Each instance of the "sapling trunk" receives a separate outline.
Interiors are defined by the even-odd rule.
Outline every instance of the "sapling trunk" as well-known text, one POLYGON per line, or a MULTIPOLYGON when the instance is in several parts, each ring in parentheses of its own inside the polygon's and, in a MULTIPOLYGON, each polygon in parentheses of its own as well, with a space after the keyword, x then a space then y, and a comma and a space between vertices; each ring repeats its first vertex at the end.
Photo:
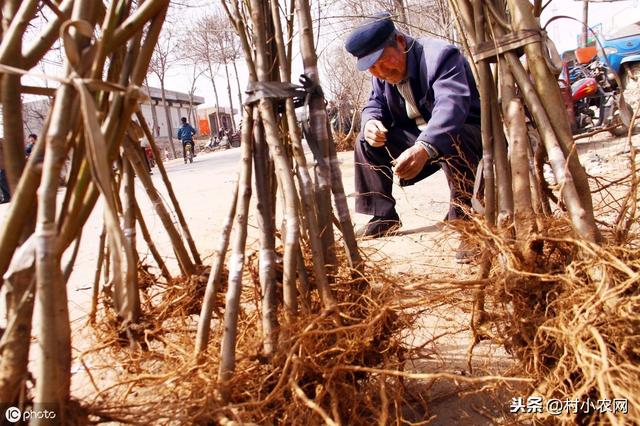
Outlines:
POLYGON ((259 276, 262 294, 262 313, 263 350, 265 355, 271 356, 277 345, 277 317, 276 294, 275 267, 276 256, 275 249, 275 232, 273 220, 275 209, 271 198, 271 182, 274 178, 273 170, 268 161, 269 154, 262 127, 257 120, 254 126, 254 156, 255 184, 257 200, 258 222, 260 234, 259 276))
MULTIPOLYGON (((6 177, 10 191, 13 195, 17 187, 25 165, 24 144, 24 135, 22 123, 22 100, 20 90, 20 76, 5 74, 0 76, 0 95, 3 107, 2 112, 3 122, 8 124, 4 126, 3 142, 4 166, 6 177)), ((7 65, 15 65, 11 63, 7 65)))
POLYGON ((298 247, 297 262, 299 285, 300 298, 302 311, 305 313, 309 313, 311 310, 311 287, 310 287, 308 274, 304 260, 302 252, 302 247, 300 246, 298 247))
MULTIPOLYGON (((45 147, 45 143, 40 143, 35 146, 16 191, 12 195, 12 200, 9 206, 9 209, 4 219, 0 233, 0 277, 4 276, 16 248, 20 242, 25 240, 33 231, 35 224, 36 191, 38 187, 42 172, 42 159, 44 155, 45 147)), ((4 281, 0 278, 0 287, 1 289, 4 281)), ((48 121, 45 125, 45 131, 48 126, 48 121)))
POLYGON ((205 350, 208 344, 212 312, 215 308, 217 294, 219 290, 223 268, 236 210, 238 197, 238 187, 239 183, 237 179, 233 191, 233 195, 227 216, 223 226, 221 238, 218 248, 215 254, 206 287, 199 320, 198 325, 195 346, 196 357, 205 350))
MULTIPOLYGON (((299 226, 296 199, 297 195, 293 178, 286 155, 285 148, 280 140, 275 111, 271 100, 263 98, 259 102, 259 109, 266 136, 266 140, 275 165, 277 175, 284 194, 284 218, 286 222, 286 232, 284 236, 283 287, 285 309, 289 316, 295 315, 297 311, 296 269, 297 255, 297 246, 299 242, 299 226)), ((252 10, 252 17, 254 28, 254 40, 256 52, 256 69, 259 82, 265 82, 270 80, 270 65, 267 61, 266 50, 265 30, 261 13, 260 0, 251 0, 252 10)))
POLYGON ((65 85, 58 89, 52 112, 51 124, 45 137, 39 143, 46 143, 41 185, 39 191, 36 236, 36 293, 39 302, 36 306, 40 320, 37 334, 40 342, 38 346, 40 353, 36 369, 35 403, 37 407, 46 407, 60 414, 61 419, 64 423, 66 405, 70 395, 71 335, 66 288, 62 275, 60 263, 60 254, 56 250, 56 198, 60 171, 64 157, 64 143, 69 123, 67 116, 74 95, 72 87, 65 85))
MULTIPOLYGON (((329 273, 333 274, 337 260, 335 250, 335 240, 333 230, 331 203, 331 175, 329 141, 326 124, 327 120, 324 98, 320 92, 316 91, 309 99, 309 120, 311 135, 308 144, 315 144, 314 156, 316 161, 316 186, 317 212, 327 269, 329 273)), ((296 3, 296 9, 300 30, 300 47, 305 73, 319 90, 320 84, 313 34, 313 29, 310 8, 308 0, 301 0, 296 3)))
POLYGON ((527 147, 529 158, 529 178, 531 189, 531 200, 533 204, 533 210, 536 214, 536 221, 538 227, 542 227, 542 215, 550 217, 552 213, 549 195, 546 191, 547 187, 547 183, 544 176, 544 169, 545 159, 547 155, 544 149, 544 145, 540 139, 540 135, 538 131, 527 126, 529 138, 529 143, 527 147))
POLYGON ((181 271, 185 276, 189 276, 194 273, 194 267, 185 248, 180 236, 173 224, 171 217, 157 191, 143 163, 142 159, 139 155, 134 142, 127 136, 124 145, 128 158, 132 165, 150 200, 153 205, 171 240, 181 271))
POLYGON ((105 261, 106 241, 106 227, 103 225, 99 240, 98 253, 98 258, 96 264, 96 271, 94 276, 94 280, 92 288, 91 309, 89 313, 89 318, 88 322, 92 324, 95 322, 97 311, 99 294, 100 284, 100 278, 103 267, 106 269, 105 261))
POLYGON ((218 379, 222 386, 222 393, 223 399, 228 399, 230 390, 226 387, 226 382, 230 379, 235 368, 235 355, 238 319, 244 265, 248 215, 251 195, 252 153, 253 107, 244 107, 241 144, 242 156, 242 166, 239 181, 235 223, 235 232, 231 256, 228 263, 229 272, 228 287, 226 295, 224 319, 224 330, 222 338, 218 379))
POLYGON ((65 283, 68 282, 70 276, 73 271, 73 268, 79 252, 79 248, 81 243, 82 237, 82 231, 76 239, 71 255, 66 265, 63 270, 63 278, 65 283))
MULTIPOLYGON (((303 149, 293 101, 290 97, 285 102, 285 111, 295 164, 295 169, 301 201, 302 213, 307 222, 308 235, 312 253, 314 274, 316 278, 316 285, 319 291, 324 305, 329 307, 335 303, 328 282, 325 266, 325 255, 321 238, 321 231, 318 221, 317 213, 318 209, 314 196, 313 185, 308 169, 305 155, 303 149)), ((290 72, 289 62, 285 51, 278 10, 275 3, 272 3, 272 17, 274 22, 277 51, 280 64, 280 79, 284 82, 288 81, 290 72)), ((304 264, 298 267, 304 267, 304 264)))
POLYGON ((493 140, 496 186, 497 204, 498 208, 497 221, 498 228, 509 238, 513 238, 513 217, 514 205, 512 184, 511 177, 511 167, 507 155, 507 145, 502 122, 502 117, 499 110, 497 95, 495 91, 495 86, 492 85, 490 89, 491 98, 490 98, 493 140))
MULTIPOLYGON (((353 273, 361 275, 364 271, 364 264, 359 252, 351 219, 342 180, 342 175, 334 141, 331 139, 329 143, 329 152, 330 156, 332 191, 341 231, 343 235, 344 242, 347 254, 353 273)), ((327 134, 331 135, 329 129, 327 134)))
MULTIPOLYGON (((492 115, 494 112, 491 107, 491 99, 490 88, 493 83, 491 75, 491 71, 487 60, 483 60, 477 65, 479 81, 478 82, 478 89, 480 96, 482 114, 481 117, 481 129, 482 137, 484 192, 485 218, 489 226, 495 226, 496 222, 496 183, 494 171, 494 139, 492 133, 492 115)), ((477 45, 485 41, 484 26, 484 17, 481 4, 478 0, 472 0, 475 29, 475 42, 477 45)))
POLYGON ((29 350, 31 343, 32 320, 34 303, 35 277, 35 246, 32 239, 24 243, 13 260, 11 269, 6 276, 8 290, 6 294, 7 306, 7 327, 1 337, 0 352, 0 399, 4 404, 17 405, 19 394, 25 391, 25 383, 28 377, 29 350))
POLYGON ((137 323, 141 312, 139 289, 138 286, 138 258, 136 248, 136 212, 135 189, 135 176, 130 161, 123 157, 122 164, 123 168, 124 196, 123 210, 124 222, 123 220, 124 227, 123 232, 125 238, 132 249, 128 251, 126 259, 127 263, 126 290, 126 296, 129 315, 127 320, 133 323, 137 323))
POLYGON ((500 60, 501 72, 500 76, 502 107, 505 125, 508 130, 509 143, 510 147, 511 176, 514 200, 514 217, 516 237, 517 241, 527 241, 536 231, 535 217, 533 208, 531 187, 528 148, 529 140, 522 101, 515 93, 515 82, 504 59, 500 60))

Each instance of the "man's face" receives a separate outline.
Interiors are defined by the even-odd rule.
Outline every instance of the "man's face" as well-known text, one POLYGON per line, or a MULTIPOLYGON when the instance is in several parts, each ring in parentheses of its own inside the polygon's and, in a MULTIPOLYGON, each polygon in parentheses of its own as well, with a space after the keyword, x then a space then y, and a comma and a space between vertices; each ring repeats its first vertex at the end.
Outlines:
POLYGON ((36 139, 30 136, 28 138, 28 143, 35 144, 36 140, 36 139))
POLYGON ((403 80, 406 76, 406 64, 407 62, 405 49, 406 47, 406 42, 405 38, 401 36, 397 36, 395 46, 386 46, 378 60, 369 69, 369 71, 373 76, 386 81, 392 84, 396 84, 403 80))

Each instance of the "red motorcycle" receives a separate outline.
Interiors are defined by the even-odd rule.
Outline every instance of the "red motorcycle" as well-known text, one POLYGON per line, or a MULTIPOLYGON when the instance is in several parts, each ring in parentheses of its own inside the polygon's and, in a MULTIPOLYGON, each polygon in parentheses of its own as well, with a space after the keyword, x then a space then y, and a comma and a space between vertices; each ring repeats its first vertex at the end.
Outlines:
POLYGON ((612 78, 607 65, 597 58, 597 51, 595 47, 575 49, 576 63, 570 68, 568 62, 563 62, 563 70, 559 84, 567 108, 572 128, 573 135, 605 129, 617 136, 621 136, 627 133, 628 128, 623 123, 620 113, 621 94, 616 80, 612 78))

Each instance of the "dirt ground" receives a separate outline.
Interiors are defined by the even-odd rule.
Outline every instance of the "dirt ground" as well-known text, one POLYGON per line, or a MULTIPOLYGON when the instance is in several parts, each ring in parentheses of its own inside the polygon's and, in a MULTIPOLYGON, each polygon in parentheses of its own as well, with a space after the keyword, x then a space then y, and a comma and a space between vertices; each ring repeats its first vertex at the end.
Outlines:
MULTIPOLYGON (((474 265, 457 265, 454 259, 457 236, 440 222, 448 209, 449 192, 444 174, 440 172, 411 187, 393 187, 403 227, 399 235, 375 240, 360 241, 360 245, 369 262, 382 264, 399 277, 410 276, 468 278, 477 272, 474 265)), ((239 150, 233 149, 228 151, 199 154, 193 164, 184 165, 181 160, 169 161, 166 166, 203 260, 208 264, 216 247, 230 199, 239 150)), ((409 344, 418 346, 450 330, 453 334, 437 339, 437 347, 418 362, 408 366, 408 370, 419 372, 429 371, 448 372, 465 375, 500 375, 513 368, 513 360, 503 349, 487 342, 480 343, 475 349, 472 364, 467 363, 467 351, 471 337, 468 327, 470 316, 470 306, 441 307, 443 308, 421 318, 420 332, 411 335, 409 344)), ((519 422, 508 413, 512 397, 525 396, 521 387, 501 384, 483 386, 427 381, 412 383, 410 393, 417 398, 422 397, 429 400, 429 412, 411 412, 411 406, 406 407, 405 416, 419 422, 431 417, 432 424, 441 425, 461 424, 478 425, 519 422)), ((100 214, 95 213, 87 224, 77 263, 68 286, 72 319, 74 328, 73 394, 78 398, 96 392, 86 371, 91 370, 91 379, 105 384, 118 368, 95 370, 91 361, 79 357, 91 344, 91 334, 85 327, 89 306, 91 284, 95 273, 97 242, 101 226, 100 214)), ((578 147, 582 163, 591 177, 605 177, 617 174, 628 167, 628 146, 625 138, 612 139, 605 133, 579 142, 578 147)), ((167 238, 162 235, 160 222, 144 196, 141 205, 152 234, 173 271, 177 269, 167 238)), ((339 153, 345 187, 352 212, 354 204, 353 191, 353 161, 351 152, 339 153)), ((249 219, 251 224, 248 244, 254 251, 258 248, 254 213, 249 219)), ((353 213, 355 227, 363 225, 370 218, 353 213)), ((636 149, 640 144, 640 134, 632 137, 636 149)), ((141 241, 139 248, 143 256, 148 252, 141 241)), ((159 187, 161 181, 156 170, 154 180, 159 187)), ((0 206, 0 218, 7 212, 5 206, 0 206)), ((594 198, 597 208, 599 200, 594 198)))
MULTIPOLYGON (((457 265, 454 258, 454 249, 457 245, 456 234, 441 224, 440 219, 446 214, 448 192, 444 175, 440 172, 415 186, 404 188, 394 187, 394 194, 398 201, 398 209, 403 225, 401 235, 361 242, 361 246, 373 261, 386 259, 397 274, 421 274, 431 278, 443 276, 453 279, 472 278, 478 270, 474 265, 457 265)), ((467 364, 467 350, 471 341, 471 334, 468 328, 470 320, 470 307, 448 306, 423 318, 422 337, 428 339, 450 329, 454 334, 437 340, 437 356, 430 357, 416 369, 424 371, 441 371, 462 374, 497 375, 513 373, 514 361, 503 348, 485 341, 474 348, 472 364, 467 364)), ((518 418, 508 412, 512 397, 527 397, 523 386, 504 384, 497 386, 457 386, 451 383, 438 383, 426 392, 430 402, 430 415, 435 416, 430 424, 441 425, 459 424, 478 425, 501 423, 519 423, 518 418)), ((616 138, 607 133, 601 133, 579 141, 577 146, 581 161, 592 182, 617 178, 626 174, 630 170, 629 155, 629 144, 627 138, 616 138)), ((610 221, 614 219, 611 203, 611 193, 593 195, 594 208, 599 212, 597 216, 599 220, 610 221)), ((640 135, 636 134, 631 140, 636 150, 640 147, 640 135)), ((345 182, 349 183, 351 168, 345 167, 345 182)), ((366 222, 366 218, 355 214, 355 221, 360 224, 366 222)), ((415 344, 423 343, 418 339, 415 344)))

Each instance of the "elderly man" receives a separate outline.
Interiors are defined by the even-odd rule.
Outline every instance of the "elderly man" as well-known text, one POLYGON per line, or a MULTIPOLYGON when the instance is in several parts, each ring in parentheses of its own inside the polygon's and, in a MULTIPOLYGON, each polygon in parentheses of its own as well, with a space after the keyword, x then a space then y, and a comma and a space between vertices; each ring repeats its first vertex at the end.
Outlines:
MULTIPOLYGON (((395 207, 395 200, 392 195, 393 172, 399 177, 400 185, 410 185, 429 176, 441 168, 444 172, 451 191, 450 207, 446 219, 464 219, 469 206, 477 166, 482 154, 479 95, 469 65, 457 48, 442 41, 429 38, 411 38, 396 29, 389 13, 383 12, 373 16, 349 35, 345 44, 346 50, 357 58, 357 68, 361 71, 369 70, 372 75, 372 93, 362 112, 362 130, 355 147, 356 212, 374 215, 370 222, 357 233, 361 236, 376 237, 388 234, 401 226, 395 207)), ((461 246, 457 254, 458 259, 469 255, 461 246)))

